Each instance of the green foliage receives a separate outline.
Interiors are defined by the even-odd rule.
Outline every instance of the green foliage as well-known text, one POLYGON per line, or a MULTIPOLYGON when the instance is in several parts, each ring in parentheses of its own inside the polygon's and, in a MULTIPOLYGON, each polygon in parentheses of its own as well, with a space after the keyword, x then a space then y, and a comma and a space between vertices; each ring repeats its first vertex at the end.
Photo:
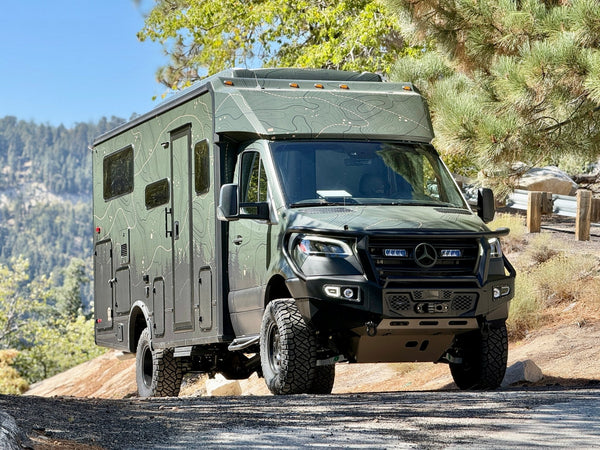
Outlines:
POLYGON ((90 281, 89 277, 86 275, 85 262, 79 258, 73 258, 66 269, 64 269, 64 278, 63 285, 54 291, 57 312, 63 317, 74 320, 83 314, 82 289, 84 285, 90 281))
POLYGON ((25 288, 29 279, 28 272, 28 262, 22 258, 11 259, 10 265, 4 265, 0 264, 0 349, 7 349, 13 346, 19 342, 24 330, 30 322, 34 320, 35 315, 43 308, 43 300, 33 295, 27 295, 29 290, 25 288))
POLYGON ((206 69, 210 75, 228 67, 243 66, 277 66, 314 67, 387 72, 392 62, 400 55, 409 52, 400 34, 397 20, 387 12, 385 6, 378 0, 356 0, 330 1, 302 0, 293 3, 277 0, 252 0, 247 2, 206 0, 159 0, 146 19, 144 28, 137 34, 140 40, 148 39, 160 43, 171 58, 170 64, 160 69, 157 76, 160 81, 174 89, 181 88, 198 79, 206 69))
POLYGON ((104 351, 94 344, 94 322, 82 315, 81 290, 89 280, 85 274, 83 260, 73 259, 65 271, 62 285, 52 287, 47 279, 43 278, 29 282, 27 272, 28 262, 22 258, 12 260, 11 266, 0 265, 0 349, 17 349, 18 353, 0 353, 0 365, 6 366, 6 370, 0 371, 0 392, 7 392, 17 386, 25 386, 18 381, 23 378, 32 383, 56 374, 98 355, 104 351))
POLYGON ((87 319, 81 315, 73 319, 62 317, 52 317, 47 320, 35 322, 29 327, 24 337, 27 342, 27 347, 20 352, 15 361, 14 367, 31 383, 50 377, 104 353, 105 349, 96 346, 94 340, 94 319, 87 319))
POLYGON ((430 104, 436 132, 436 145, 444 154, 452 155, 465 172, 481 171, 488 181, 498 184, 511 184, 510 176, 514 162, 521 161, 529 165, 558 164, 568 155, 579 160, 594 161, 600 154, 600 130, 596 125, 600 100, 600 12, 596 0, 574 0, 567 2, 545 2, 537 0, 484 0, 475 2, 467 0, 387 0, 388 7, 412 22, 413 38, 435 43, 419 61, 400 61, 392 71, 392 77, 414 82, 422 88, 430 104))

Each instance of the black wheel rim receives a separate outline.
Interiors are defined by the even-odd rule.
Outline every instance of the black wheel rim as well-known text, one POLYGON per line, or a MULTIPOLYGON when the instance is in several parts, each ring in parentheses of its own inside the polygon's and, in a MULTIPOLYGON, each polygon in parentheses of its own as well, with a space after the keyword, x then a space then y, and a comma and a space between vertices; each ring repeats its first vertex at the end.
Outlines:
POLYGON ((268 359, 269 365, 272 371, 276 374, 280 373, 281 365, 281 341, 279 332, 278 328, 275 323, 271 325, 268 332, 268 344, 267 348, 268 352, 268 359))
POLYGON ((152 383, 153 367, 153 362, 152 353, 149 347, 147 346, 143 349, 142 370, 142 376, 144 384, 146 387, 150 388, 152 383))

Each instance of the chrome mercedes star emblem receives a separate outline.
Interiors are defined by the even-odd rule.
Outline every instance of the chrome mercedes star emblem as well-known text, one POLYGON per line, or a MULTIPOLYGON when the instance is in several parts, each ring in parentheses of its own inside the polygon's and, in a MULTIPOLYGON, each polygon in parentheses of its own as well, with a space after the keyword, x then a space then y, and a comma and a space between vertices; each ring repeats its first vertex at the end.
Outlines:
POLYGON ((420 267, 425 268, 430 268, 434 266, 437 260, 437 253, 434 247, 427 243, 421 243, 415 247, 414 256, 415 261, 420 267))

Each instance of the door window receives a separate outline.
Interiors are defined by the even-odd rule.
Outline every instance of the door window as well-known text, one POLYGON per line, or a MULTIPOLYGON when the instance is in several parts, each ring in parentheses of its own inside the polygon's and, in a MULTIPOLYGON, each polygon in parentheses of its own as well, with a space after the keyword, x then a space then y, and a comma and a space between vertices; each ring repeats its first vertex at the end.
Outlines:
POLYGON ((240 191, 240 205, 244 214, 256 214, 257 207, 251 204, 267 201, 268 185, 266 173, 262 161, 258 152, 248 152, 243 154, 241 168, 240 191))

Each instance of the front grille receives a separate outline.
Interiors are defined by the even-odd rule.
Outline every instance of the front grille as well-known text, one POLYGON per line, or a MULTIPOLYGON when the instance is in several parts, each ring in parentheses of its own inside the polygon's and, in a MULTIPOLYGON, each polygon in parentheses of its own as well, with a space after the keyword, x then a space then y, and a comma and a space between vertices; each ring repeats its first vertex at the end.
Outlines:
POLYGON ((390 309, 396 311, 407 311, 411 309, 410 295, 406 294, 389 294, 386 298, 390 309))
POLYGON ((378 281, 383 285, 389 278, 405 278, 451 276, 467 276, 476 274, 479 251, 479 243, 477 239, 426 238, 414 237, 409 238, 373 236, 369 238, 368 250, 378 281))
POLYGON ((437 314, 435 305, 443 305, 439 313, 446 315, 460 315, 473 310, 476 306, 478 294, 471 292, 457 292, 449 290, 420 290, 416 289, 399 292, 392 290, 384 293, 384 312, 402 316, 418 314, 437 314))
POLYGON ((461 294, 463 295, 458 295, 452 300, 451 307, 453 310, 462 311, 470 310, 473 306, 473 304, 476 298, 476 294, 461 294))

